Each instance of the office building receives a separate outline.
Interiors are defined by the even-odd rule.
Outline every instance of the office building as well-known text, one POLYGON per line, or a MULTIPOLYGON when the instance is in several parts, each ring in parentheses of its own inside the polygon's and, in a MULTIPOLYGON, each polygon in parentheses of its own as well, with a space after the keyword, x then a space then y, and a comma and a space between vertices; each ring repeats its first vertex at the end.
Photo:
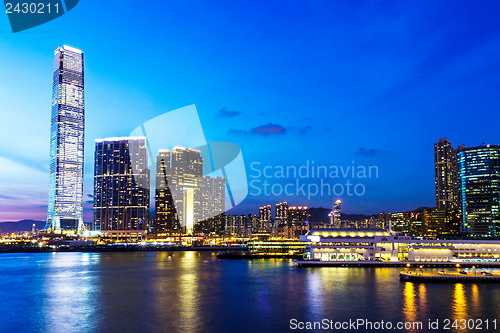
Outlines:
POLYGON ((50 174, 47 223, 44 229, 51 232, 78 233, 83 229, 83 209, 82 205, 83 195, 84 149, 84 127, 85 123, 84 90, 84 58, 81 50, 64 45, 56 49, 54 53, 54 65, 52 95, 51 133, 50 142, 50 174))
POLYGON ((180 233, 181 229, 171 189, 173 185, 169 186, 172 182, 171 157, 171 152, 167 150, 160 150, 156 162, 156 178, 155 201, 155 221, 154 223, 155 231, 159 232, 180 233))
POLYGON ((442 138, 434 144, 435 176, 435 192, 436 208, 441 209, 458 209, 458 191, 457 158, 456 152, 447 138, 442 138))
POLYGON ((195 230, 199 233, 209 233, 218 228, 212 225, 221 219, 212 219, 225 212, 225 180, 220 177, 203 176, 203 159, 199 150, 176 147, 171 151, 167 150, 160 150, 157 159, 155 203, 155 232, 162 234, 194 234, 196 223, 202 223, 195 230))
POLYGON ((458 153, 458 172, 461 206, 461 231, 471 238, 487 238, 494 239, 498 238, 500 230, 500 213, 499 209, 500 193, 500 146, 494 145, 486 145, 477 147, 461 148, 458 153))
POLYGON ((150 179, 148 165, 148 152, 145 137, 121 137, 95 140, 95 164, 94 187, 94 223, 100 226, 100 230, 104 236, 119 239, 140 239, 144 237, 149 217, 149 199, 150 179))

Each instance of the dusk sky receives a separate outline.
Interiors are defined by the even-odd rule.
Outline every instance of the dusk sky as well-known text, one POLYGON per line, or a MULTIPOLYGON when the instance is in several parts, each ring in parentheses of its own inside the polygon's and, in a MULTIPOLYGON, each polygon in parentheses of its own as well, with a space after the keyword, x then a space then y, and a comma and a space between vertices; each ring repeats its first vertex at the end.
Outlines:
MULTIPOLYGON (((454 145, 478 146, 483 143, 500 144, 500 1, 326 1, 312 0, 262 1, 154 1, 142 2, 81 0, 75 8, 60 18, 35 28, 14 34, 4 13, 0 17, 0 221, 14 221, 27 218, 45 221, 47 212, 49 151, 53 53, 57 46, 65 44, 82 49, 85 54, 85 221, 91 221, 94 139, 129 135, 137 126, 168 111, 195 104, 208 142, 233 142, 241 147, 249 182, 258 178, 249 166, 301 166, 307 163, 326 166, 377 166, 379 175, 370 179, 349 179, 351 183, 362 183, 366 190, 364 195, 268 196, 250 194, 232 213, 258 212, 258 206, 285 201, 296 206, 329 207, 339 197, 343 203, 343 212, 373 214, 383 211, 395 212, 434 205, 434 168, 433 143, 446 136, 454 145)), ((295 184, 295 179, 267 179, 272 184, 295 184)), ((324 179, 330 184, 345 183, 346 179, 324 179)), ((301 180, 304 184, 321 182, 316 178, 301 180)))

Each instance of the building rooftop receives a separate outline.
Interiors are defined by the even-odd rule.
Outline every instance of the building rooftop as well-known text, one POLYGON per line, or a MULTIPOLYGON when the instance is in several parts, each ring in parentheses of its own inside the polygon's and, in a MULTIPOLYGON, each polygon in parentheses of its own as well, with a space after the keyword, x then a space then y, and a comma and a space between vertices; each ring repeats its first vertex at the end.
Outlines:
POLYGON ((112 137, 99 139, 95 139, 95 142, 100 142, 117 141, 125 141, 140 140, 144 140, 147 138, 143 136, 136 136, 134 137, 112 137))

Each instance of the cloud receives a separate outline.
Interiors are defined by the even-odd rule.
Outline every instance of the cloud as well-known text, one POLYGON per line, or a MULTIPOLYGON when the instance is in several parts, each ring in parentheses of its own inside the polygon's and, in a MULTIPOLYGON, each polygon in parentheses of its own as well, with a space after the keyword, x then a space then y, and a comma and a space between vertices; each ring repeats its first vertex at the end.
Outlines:
POLYGON ((242 112, 235 110, 228 110, 225 106, 218 111, 218 115, 222 117, 231 118, 238 116, 242 114, 242 112))
POLYGON ((299 133, 302 134, 304 134, 308 132, 312 129, 312 126, 308 125, 306 126, 304 126, 299 129, 299 133))
POLYGON ((95 197, 91 194, 87 194, 87 197, 91 199, 86 201, 86 202, 92 204, 93 204, 94 198, 95 197))
POLYGON ((262 125, 252 128, 248 130, 233 129, 229 129, 229 133, 231 134, 244 135, 256 135, 263 136, 278 135, 282 135, 287 134, 287 129, 281 125, 272 123, 267 123, 269 124, 262 125))
POLYGON ((277 135, 286 134, 287 131, 286 128, 280 125, 271 123, 267 123, 269 124, 259 126, 251 129, 251 134, 256 135, 277 135))
POLYGON ((392 153, 391 151, 390 151, 378 149, 366 149, 362 147, 361 147, 354 153, 357 155, 365 157, 387 157, 393 154, 392 153))
POLYGON ((6 195, 0 194, 0 200, 5 199, 14 199, 15 197, 10 196, 6 195))

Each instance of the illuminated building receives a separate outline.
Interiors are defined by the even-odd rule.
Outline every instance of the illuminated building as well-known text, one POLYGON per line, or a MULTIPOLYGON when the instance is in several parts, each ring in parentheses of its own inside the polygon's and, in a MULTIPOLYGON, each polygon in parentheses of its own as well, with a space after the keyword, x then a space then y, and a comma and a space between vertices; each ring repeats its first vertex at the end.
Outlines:
POLYGON ((500 193, 500 146, 493 145, 458 149, 458 166, 459 184, 461 204, 461 230, 471 238, 498 238, 500 230, 500 213, 499 209, 500 193))
POLYGON ((81 50, 64 45, 56 49, 54 53, 54 64, 52 98, 51 133, 50 144, 50 174, 47 225, 43 229, 54 232, 79 233, 83 227, 83 219, 82 215, 84 156, 84 69, 83 53, 81 50))
POLYGON ((270 256, 283 255, 295 255, 303 253, 306 249, 306 245, 304 242, 289 240, 280 240, 258 239, 253 239, 247 242, 247 247, 251 254, 258 255, 270 256))
POLYGON ((435 176, 435 192, 436 208, 441 209, 458 209, 458 186, 457 155, 447 138, 442 138, 434 144, 435 176))
POLYGON ((330 216, 331 219, 330 220, 331 225, 335 226, 336 227, 340 227, 341 225, 341 201, 337 199, 333 205, 333 209, 330 216))
POLYGON ((288 222, 288 206, 287 202, 284 202, 276 204, 275 209, 275 223, 276 227, 284 227, 288 222))
POLYGON ((270 230, 272 227, 271 209, 271 205, 266 205, 268 206, 263 206, 259 208, 259 221, 261 229, 270 230))
POLYGON ((459 218, 457 209, 420 208, 415 210, 391 214, 390 220, 391 222, 391 230, 402 233, 407 236, 415 237, 436 238, 453 238, 457 236, 459 232, 459 218))
POLYGON ((396 236, 382 229, 366 229, 332 228, 319 229, 313 228, 306 235, 300 236, 300 240, 308 245, 303 259, 322 262, 365 261, 373 261, 377 260, 391 262, 405 261, 414 262, 445 262, 460 263, 465 262, 488 263, 500 263, 500 241, 486 240, 431 240, 413 239, 408 236, 396 236))
POLYGON ((227 236, 247 238, 250 237, 252 229, 251 224, 249 223, 246 215, 240 215, 226 214, 225 219, 226 217, 226 234, 227 236))
POLYGON ((297 207, 289 207, 288 212, 288 222, 283 231, 283 237, 290 239, 298 239, 300 235, 303 235, 309 231, 309 223, 308 225, 310 215, 307 207, 303 207, 301 206, 297 207))
POLYGON ((225 182, 224 178, 218 177, 212 177, 207 176, 198 178, 198 189, 195 193, 195 201, 198 206, 195 209, 196 221, 204 221, 222 213, 225 211, 225 182))
POLYGON ((203 176, 203 159, 199 150, 176 147, 172 151, 166 150, 160 150, 157 160, 155 206, 155 232, 160 233, 174 233, 193 234, 196 223, 201 223, 196 228, 196 232, 203 233, 209 233, 215 230, 214 223, 219 223, 213 218, 225 212, 225 180, 220 177, 203 176))
POLYGON ((198 178, 202 177, 203 169, 203 160, 199 150, 183 148, 184 147, 175 147, 172 152, 172 185, 172 192, 181 227, 182 232, 186 234, 192 234, 195 221, 195 192, 198 188, 198 178))
POLYGON ((180 225, 171 190, 168 183, 172 183, 171 158, 171 152, 167 150, 160 150, 157 158, 155 199, 155 222, 154 220, 155 231, 159 232, 180 233, 181 231, 180 225))
POLYGON ((259 218, 257 217, 255 213, 251 213, 247 215, 248 222, 251 226, 252 230, 257 230, 261 229, 260 226, 259 222, 259 218))
POLYGON ((95 164, 94 187, 94 223, 100 226, 101 232, 104 236, 115 238, 134 239, 142 238, 145 233, 149 216, 149 194, 150 182, 148 164, 148 153, 145 137, 120 137, 95 140, 95 164))
POLYGON ((288 212, 288 225, 295 226, 308 224, 307 223, 310 216, 308 209, 308 207, 304 206, 297 206, 299 207, 292 206, 294 207, 289 207, 288 212))

